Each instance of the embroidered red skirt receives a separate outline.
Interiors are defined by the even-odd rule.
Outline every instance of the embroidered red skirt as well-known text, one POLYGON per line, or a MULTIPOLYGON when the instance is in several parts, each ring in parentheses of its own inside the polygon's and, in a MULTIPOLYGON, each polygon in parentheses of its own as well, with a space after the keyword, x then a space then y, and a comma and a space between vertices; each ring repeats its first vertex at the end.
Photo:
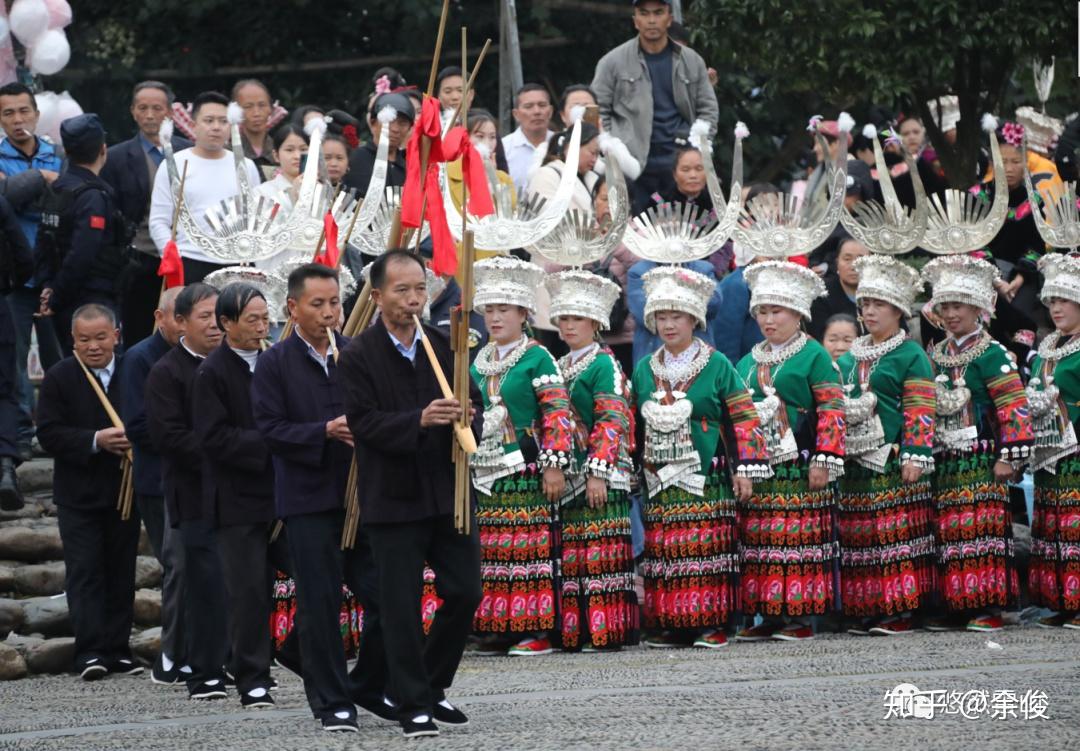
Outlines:
POLYGON ((1043 471, 1036 473, 1035 488, 1034 517, 1032 521, 1032 543, 1028 578, 1030 599, 1033 604, 1062 612, 1080 611, 1080 458, 1071 457, 1058 462, 1056 475, 1043 471))

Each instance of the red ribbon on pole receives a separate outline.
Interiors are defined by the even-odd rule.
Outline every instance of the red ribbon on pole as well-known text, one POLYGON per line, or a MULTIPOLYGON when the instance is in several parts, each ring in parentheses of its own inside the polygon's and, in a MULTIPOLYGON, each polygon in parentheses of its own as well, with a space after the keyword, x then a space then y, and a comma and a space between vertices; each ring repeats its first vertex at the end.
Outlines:
POLYGON ((166 289, 179 286, 184 286, 184 270, 182 260, 175 240, 169 240, 163 249, 161 258, 157 272, 158 276, 164 277, 166 289))
POLYGON ((331 212, 328 210, 324 216, 324 241, 323 250, 315 255, 312 262, 321 264, 332 268, 337 268, 340 251, 338 244, 338 226, 331 212))
POLYGON ((420 228, 423 218, 429 222, 433 245, 432 271, 439 275, 453 275, 457 269, 457 255, 454 241, 449 229, 438 181, 438 163, 463 158, 462 174, 469 191, 468 209, 477 217, 492 213, 494 209, 481 159, 464 128, 450 129, 444 142, 442 136, 441 109, 437 98, 426 97, 422 106, 421 116, 408 143, 406 156, 407 174, 402 200, 402 227, 420 228), (426 173, 421 176, 421 139, 428 137, 430 144, 426 173))

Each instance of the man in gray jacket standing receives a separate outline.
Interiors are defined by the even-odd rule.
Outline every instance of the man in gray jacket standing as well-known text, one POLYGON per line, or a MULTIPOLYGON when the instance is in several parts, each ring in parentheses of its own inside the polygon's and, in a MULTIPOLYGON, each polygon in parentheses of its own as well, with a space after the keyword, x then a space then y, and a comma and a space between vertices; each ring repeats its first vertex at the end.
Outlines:
POLYGON ((691 49, 674 42, 667 34, 674 18, 668 0, 634 0, 633 21, 639 35, 608 52, 597 64, 592 87, 596 95, 604 128, 623 141, 643 169, 634 186, 633 207, 635 214, 649 206, 653 194, 667 195, 674 190, 673 165, 677 135, 687 136, 691 123, 698 119, 708 121, 715 132, 718 115, 718 105, 703 58, 691 49))

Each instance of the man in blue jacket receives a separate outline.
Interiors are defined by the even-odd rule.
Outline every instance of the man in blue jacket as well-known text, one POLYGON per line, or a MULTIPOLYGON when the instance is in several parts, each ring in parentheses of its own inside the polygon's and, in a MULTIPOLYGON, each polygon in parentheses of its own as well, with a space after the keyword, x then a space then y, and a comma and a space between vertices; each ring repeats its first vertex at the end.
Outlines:
MULTIPOLYGON (((0 87, 0 124, 6 137, 0 142, 0 173, 5 177, 0 182, 17 213, 20 225, 30 247, 34 249, 40 216, 35 204, 47 185, 57 179, 62 166, 62 160, 51 143, 35 135, 39 114, 34 94, 23 84, 11 83, 0 87), (12 194, 16 184, 20 186, 18 199, 12 194)), ((7 296, 15 326, 16 362, 23 413, 20 425, 19 443, 23 458, 27 458, 34 427, 29 419, 33 411, 34 393, 26 374, 31 325, 36 329, 39 352, 43 369, 47 370, 60 359, 61 353, 53 321, 47 317, 36 317, 40 307, 40 287, 37 279, 31 278, 24 285, 14 288, 7 296)))

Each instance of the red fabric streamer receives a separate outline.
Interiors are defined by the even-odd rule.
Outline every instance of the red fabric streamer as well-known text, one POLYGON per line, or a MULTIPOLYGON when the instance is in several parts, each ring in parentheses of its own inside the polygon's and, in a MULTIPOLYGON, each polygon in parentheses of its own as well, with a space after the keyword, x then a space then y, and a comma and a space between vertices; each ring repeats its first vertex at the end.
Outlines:
POLYGON ((338 245, 338 226, 331 212, 327 211, 324 217, 324 240, 323 249, 313 257, 313 262, 321 264, 331 268, 337 268, 340 252, 338 245))
POLYGON ((432 270, 438 275, 453 275, 457 269, 457 255, 454 241, 448 226, 438 182, 438 163, 463 158, 463 178, 468 186, 469 194, 468 208, 476 216, 483 216, 494 211, 481 160, 464 129, 455 128, 448 132, 445 143, 441 136, 441 109, 437 99, 425 96, 420 117, 408 144, 406 157, 407 173, 402 200, 402 227, 419 228, 424 218, 429 222, 433 245, 432 270), (421 144, 424 137, 429 138, 430 148, 425 175, 420 174, 421 144))
POLYGON ((180 286, 184 286, 184 269, 181 257, 175 240, 170 240, 165 244, 157 272, 158 276, 164 277, 166 289, 180 286))

